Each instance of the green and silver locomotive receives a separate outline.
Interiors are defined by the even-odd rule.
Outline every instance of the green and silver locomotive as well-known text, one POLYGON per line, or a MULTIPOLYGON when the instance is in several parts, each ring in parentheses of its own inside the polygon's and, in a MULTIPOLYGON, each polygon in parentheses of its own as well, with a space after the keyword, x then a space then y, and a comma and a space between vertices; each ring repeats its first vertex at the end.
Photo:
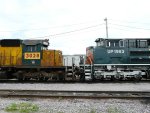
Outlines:
POLYGON ((95 47, 91 46, 86 49, 86 62, 84 67, 85 73, 85 79, 90 80, 101 79, 99 80, 108 79, 112 79, 110 80, 117 79, 121 80, 132 79, 139 80, 143 78, 150 78, 149 76, 150 70, 150 39, 146 39, 142 38, 138 39, 109 39, 99 38, 95 40, 96 44, 96 46, 95 47))

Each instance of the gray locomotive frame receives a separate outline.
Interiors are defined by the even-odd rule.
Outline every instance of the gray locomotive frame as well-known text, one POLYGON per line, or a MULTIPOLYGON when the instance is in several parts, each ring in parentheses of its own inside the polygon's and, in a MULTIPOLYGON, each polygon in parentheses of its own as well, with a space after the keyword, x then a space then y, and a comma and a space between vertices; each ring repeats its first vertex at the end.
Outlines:
POLYGON ((149 76, 150 70, 150 39, 143 38, 137 39, 139 38, 133 39, 108 39, 99 38, 94 42, 96 42, 96 46, 92 48, 93 50, 91 51, 93 55, 93 59, 92 64, 87 64, 80 66, 80 67, 84 68, 85 74, 85 79, 87 80, 102 79, 118 79, 122 80, 127 79, 135 79, 139 80, 143 78, 150 78, 149 76))

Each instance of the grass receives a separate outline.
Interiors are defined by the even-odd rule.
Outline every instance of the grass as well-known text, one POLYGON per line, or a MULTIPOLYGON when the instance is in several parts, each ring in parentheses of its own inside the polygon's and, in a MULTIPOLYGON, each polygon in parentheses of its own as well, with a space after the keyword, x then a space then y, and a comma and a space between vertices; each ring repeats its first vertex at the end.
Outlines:
POLYGON ((96 110, 95 109, 91 109, 90 111, 83 110, 85 109, 79 109, 81 110, 77 113, 96 113, 96 110))
POLYGON ((108 113, 126 113, 121 110, 115 107, 109 107, 107 110, 108 113))
POLYGON ((89 113, 96 113, 96 110, 92 109, 91 109, 89 113))
MULTIPOLYGON (((31 113, 38 112, 39 111, 39 107, 35 104, 22 102, 23 103, 17 103, 19 104, 15 103, 12 103, 7 106, 6 106, 5 110, 6 112, 17 113, 31 113)), ((106 109, 108 110, 105 112, 110 113, 126 113, 120 109, 117 109, 119 108, 112 106, 114 107, 110 107, 106 109)), ((86 112, 87 113, 96 113, 96 110, 94 109, 89 110, 91 111, 86 112)), ((86 110, 83 110, 79 111, 79 113, 85 113, 85 111, 86 110)), ((61 111, 60 111, 56 111, 56 113, 66 113, 61 111)), ((53 111, 50 112, 49 109, 47 112, 53 113, 53 111)))
POLYGON ((30 113, 37 112, 39 109, 40 108, 36 105, 35 104, 22 102, 23 103, 17 103, 19 104, 13 103, 9 104, 11 105, 6 106, 5 111, 8 112, 22 113, 30 113))

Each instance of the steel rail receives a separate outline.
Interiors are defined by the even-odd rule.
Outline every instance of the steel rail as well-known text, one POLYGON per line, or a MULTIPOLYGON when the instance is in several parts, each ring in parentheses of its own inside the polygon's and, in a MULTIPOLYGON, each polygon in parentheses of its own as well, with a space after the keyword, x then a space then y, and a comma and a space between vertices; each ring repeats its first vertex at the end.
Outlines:
POLYGON ((150 91, 70 91, 54 90, 19 90, 13 89, 15 90, 11 89, 0 89, 0 97, 28 97, 49 98, 59 97, 70 98, 124 98, 128 99, 132 98, 133 99, 146 98, 150 98, 150 91))
POLYGON ((68 81, 69 80, 61 81, 57 81, 53 80, 49 81, 45 81, 31 80, 25 81, 11 80, 0 80, 0 83, 9 83, 7 84, 12 83, 14 84, 15 82, 15 84, 20 83, 24 83, 22 84, 27 83, 33 83, 31 84, 38 83, 42 83, 46 84, 55 83, 84 83, 82 84, 87 83, 150 83, 150 79, 146 79, 148 80, 133 81, 135 80, 125 80, 121 81, 117 80, 115 81, 107 80, 99 81, 101 80, 91 81, 83 81, 85 82, 72 80, 68 81))

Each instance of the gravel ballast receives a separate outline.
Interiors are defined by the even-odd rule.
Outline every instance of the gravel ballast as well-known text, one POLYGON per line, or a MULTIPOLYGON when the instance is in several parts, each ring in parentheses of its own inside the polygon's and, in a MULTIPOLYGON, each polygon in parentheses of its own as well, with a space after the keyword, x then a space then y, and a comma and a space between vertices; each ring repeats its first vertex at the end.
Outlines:
POLYGON ((63 83, 33 83, 35 84, 29 83, 15 83, 17 84, 13 83, 14 84, 10 83, 0 83, 0 89, 14 89, 31 90, 67 90, 84 91, 150 91, 150 83, 90 83, 92 84, 84 83, 71 83, 67 84, 63 83))
MULTIPOLYGON (((16 103, 27 102, 31 103, 36 104, 40 107, 38 113, 150 113, 150 99, 133 100, 117 99, 67 99, 60 97, 62 98, 45 98, 41 99, 37 98, 0 98, 0 113, 7 113, 3 110, 12 103, 16 103)), ((14 84, 10 83, 0 83, 0 89, 13 89, 34 90, 67 90, 88 91, 150 91, 150 83, 94 83, 90 84, 84 83, 75 83, 65 84, 61 83, 57 84, 58 83, 53 83, 47 84, 49 83, 44 84, 40 83, 35 84, 27 83, 18 83, 14 84)))
POLYGON ((28 98, 0 98, 0 113, 6 113, 4 110, 6 106, 7 106, 12 103, 16 103, 27 102, 35 104, 39 106, 39 110, 38 113, 150 113, 150 100, 132 100, 114 99, 97 99, 99 100, 93 99, 67 99, 63 98, 53 99, 40 99, 36 98, 32 99, 28 98))

